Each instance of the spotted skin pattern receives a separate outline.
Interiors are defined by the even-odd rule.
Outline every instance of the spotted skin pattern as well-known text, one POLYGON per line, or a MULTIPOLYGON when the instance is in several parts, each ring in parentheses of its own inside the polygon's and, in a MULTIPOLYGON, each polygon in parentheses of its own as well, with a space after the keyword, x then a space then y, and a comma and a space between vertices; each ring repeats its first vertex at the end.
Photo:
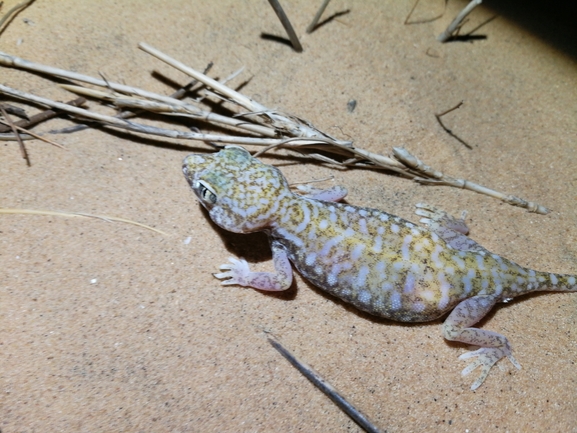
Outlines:
POLYGON ((441 329, 446 339, 481 347, 475 351, 463 354, 460 359, 476 358, 463 372, 465 376, 480 366, 481 373, 470 389, 477 389, 486 378, 492 366, 505 356, 519 369, 507 338, 497 333, 472 327, 488 313, 495 304, 534 291, 577 291, 577 277, 530 270, 488 251, 467 236, 468 228, 463 221, 425 204, 416 205, 425 228, 383 211, 338 203, 347 194, 343 187, 310 191, 306 196, 291 192, 285 178, 277 168, 262 163, 240 146, 228 146, 216 154, 194 154, 184 158, 183 169, 186 179, 214 222, 222 228, 237 233, 266 232, 269 238, 276 272, 252 272, 246 260, 233 258, 219 268, 222 272, 214 275, 228 285, 234 284, 269 291, 287 290, 292 284, 292 264, 308 280, 320 288, 370 314, 402 322, 424 322, 436 319, 451 311, 441 329))

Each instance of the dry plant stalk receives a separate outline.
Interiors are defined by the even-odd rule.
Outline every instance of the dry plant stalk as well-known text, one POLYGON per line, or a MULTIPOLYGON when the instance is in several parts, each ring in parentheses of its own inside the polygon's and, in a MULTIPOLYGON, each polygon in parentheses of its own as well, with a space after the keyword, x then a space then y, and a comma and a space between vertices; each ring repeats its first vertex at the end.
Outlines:
POLYGON ((36 0, 27 0, 23 2, 16 5, 7 12, 0 20, 0 34, 8 24, 17 14, 28 6, 36 0))
POLYGON ((294 367, 314 385, 336 404, 339 408, 359 425, 366 433, 380 433, 382 432, 369 418, 353 405, 349 401, 315 370, 299 359, 287 349, 271 334, 267 339, 271 345, 294 367))
POLYGON ((302 46, 291 23, 283 9, 278 0, 269 0, 269 2, 276 14, 288 35, 294 50, 299 53, 303 51, 302 46))
POLYGON ((68 212, 42 210, 7 208, 0 208, 0 214, 18 214, 41 215, 88 218, 100 219, 109 222, 121 222, 133 225, 153 231, 163 235, 168 236, 167 233, 155 228, 135 221, 117 217, 103 216, 84 213, 68 212))
POLYGON ((316 27, 329 2, 331 1, 329 0, 323 0, 323 2, 320 8, 319 8, 312 21, 309 25, 306 30, 307 33, 312 33, 316 27))
POLYGON ((405 25, 407 25, 429 23, 441 18, 444 14, 447 6, 448 0, 444 0, 444 7, 442 12, 436 16, 429 18, 424 19, 420 19, 413 21, 409 21, 412 15, 420 1, 421 0, 416 0, 416 1, 411 9, 404 22, 405 25))
POLYGON ((4 107, 0 105, 0 112, 6 121, 1 123, 5 123, 13 132, 15 138, 19 145, 20 150, 23 158, 26 162, 30 168, 31 164, 29 156, 25 146, 19 134, 19 132, 16 126, 7 112, 4 107))
POLYGON ((173 116, 185 116, 232 130, 230 135, 210 134, 192 131, 162 128, 135 122, 60 103, 0 84, 1 93, 63 111, 80 120, 90 119, 105 126, 145 134, 179 139, 196 140, 212 143, 264 146, 255 156, 277 147, 293 150, 321 162, 346 167, 360 167, 389 170, 424 184, 445 185, 466 189, 491 196, 513 205, 523 207, 532 212, 547 214, 549 210, 540 205, 490 189, 466 180, 454 178, 432 169, 403 148, 393 148, 394 159, 354 146, 351 141, 340 140, 318 129, 309 122, 289 114, 270 109, 240 93, 142 42, 139 47, 144 51, 202 83, 206 89, 204 97, 215 97, 235 105, 238 113, 234 118, 203 110, 195 100, 188 102, 136 88, 32 62, 0 52, 0 66, 14 67, 89 84, 107 89, 102 91, 76 86, 63 86, 68 90, 112 103, 119 109, 136 108, 173 116))
POLYGON ((462 24, 464 19, 471 13, 474 8, 482 3, 482 0, 471 0, 469 4, 465 7, 441 34, 436 39, 441 42, 445 42, 451 38, 455 32, 460 28, 462 24))

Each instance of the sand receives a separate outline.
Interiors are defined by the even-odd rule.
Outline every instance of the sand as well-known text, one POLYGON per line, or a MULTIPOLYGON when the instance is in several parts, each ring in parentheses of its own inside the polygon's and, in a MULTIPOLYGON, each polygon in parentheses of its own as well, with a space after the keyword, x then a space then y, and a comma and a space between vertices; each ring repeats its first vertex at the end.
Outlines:
MULTIPOLYGON (((468 347, 443 341, 439 321, 411 326, 375 319, 333 299, 298 276, 290 292, 273 295, 235 286, 223 287, 211 274, 230 256, 245 256, 255 270, 271 270, 270 251, 264 234, 233 235, 215 227, 198 204, 181 173, 181 161, 187 154, 211 151, 205 143, 150 138, 95 128, 73 134, 50 136, 68 150, 37 141, 27 143, 32 166, 27 167, 15 143, 2 143, 0 154, 1 207, 71 211, 129 218, 165 231, 167 236, 126 224, 58 216, 0 215, 0 427, 2 433, 64 431, 185 432, 360 431, 359 427, 285 361, 267 342, 268 331, 325 377, 381 428, 393 432, 428 431, 577 431, 577 294, 532 295, 494 309, 480 326, 507 335, 523 368, 517 371, 507 360, 501 361, 478 391, 469 390, 474 376, 460 377, 466 362, 457 359, 468 347)), ((393 146, 404 146, 437 169, 550 207, 550 215, 538 215, 479 194, 453 188, 423 186, 387 173, 359 169, 343 170, 317 164, 305 158, 269 153, 262 161, 277 165, 291 182, 330 176, 349 189, 348 203, 382 209, 417 222, 413 204, 425 201, 456 215, 466 208, 472 237, 487 248, 530 268, 577 274, 577 66, 569 17, 557 13, 551 25, 530 26, 540 17, 521 13, 519 23, 511 20, 511 4, 476 8, 465 30, 498 15, 475 33, 485 38, 444 44, 434 40, 466 2, 450 2, 444 18, 419 25, 403 25, 412 1, 332 1, 324 17, 348 10, 308 35, 304 31, 320 2, 282 1, 305 47, 302 54, 262 34, 284 37, 284 30, 265 1, 38 1, 20 14, 0 36, 0 50, 26 59, 168 94, 189 79, 137 49, 142 40, 200 70, 213 60, 212 77, 224 77, 244 65, 246 71, 232 83, 263 104, 298 115, 339 138, 350 138, 367 150, 389 155, 393 146), (442 118, 447 126, 473 148, 469 150, 442 129, 433 116, 463 100, 464 106, 442 118), (352 114, 346 107, 352 98, 358 102, 352 114)), ((0 83, 61 101, 74 98, 50 80, 20 70, 1 68, 0 83)), ((412 18, 434 17, 442 11, 442 2, 422 1, 412 18)), ((72 124, 60 118, 35 129, 42 132, 72 124)), ((18 2, 7 0, 3 12, 18 2)))

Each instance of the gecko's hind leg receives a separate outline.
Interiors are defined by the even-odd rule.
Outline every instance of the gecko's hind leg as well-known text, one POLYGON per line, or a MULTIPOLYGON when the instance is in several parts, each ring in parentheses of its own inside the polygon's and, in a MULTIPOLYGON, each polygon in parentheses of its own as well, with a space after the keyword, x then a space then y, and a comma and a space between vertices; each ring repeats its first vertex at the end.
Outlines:
POLYGON ((458 250, 465 251, 481 251, 486 252, 487 250, 466 235, 469 233, 469 229, 465 222, 466 212, 465 210, 460 218, 456 218, 443 211, 436 208, 430 205, 422 203, 418 203, 415 213, 420 216, 425 217, 420 219, 421 222, 428 226, 428 228, 448 243, 452 247, 458 250))
POLYGON ((522 368, 512 354, 510 343, 506 337, 498 333, 473 327, 479 321, 484 317, 499 300, 499 296, 479 295, 464 300, 456 306, 446 319, 442 328, 444 337, 448 340, 461 342, 481 347, 477 350, 463 354, 458 358, 462 359, 477 358, 461 372, 464 376, 481 367, 480 375, 470 388, 476 390, 483 382, 494 364, 502 358, 507 357, 517 369, 522 368))

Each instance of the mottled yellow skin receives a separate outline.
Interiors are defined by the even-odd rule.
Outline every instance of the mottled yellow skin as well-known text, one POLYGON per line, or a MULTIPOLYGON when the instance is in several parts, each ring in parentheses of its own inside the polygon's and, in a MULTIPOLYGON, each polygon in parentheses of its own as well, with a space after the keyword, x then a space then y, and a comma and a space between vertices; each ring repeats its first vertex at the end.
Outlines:
POLYGON ((481 365, 483 371, 472 388, 480 386, 494 363, 506 356, 519 368, 506 338, 500 334, 470 327, 478 321, 498 302, 505 302, 516 296, 537 290, 577 291, 576 277, 532 271, 488 251, 466 236, 468 230, 464 222, 426 205, 418 205, 417 213, 429 227, 420 227, 406 220, 379 210, 358 207, 335 202, 346 196, 346 190, 339 187, 305 196, 293 193, 281 172, 274 167, 261 163, 239 146, 229 146, 215 155, 189 155, 184 162, 183 169, 187 180, 214 222, 225 229, 240 233, 264 231, 269 235, 276 273, 251 272, 245 260, 231 259, 216 276, 225 280, 222 284, 237 284, 264 290, 286 290, 292 283, 291 262, 303 276, 317 286, 369 313, 394 320, 410 322, 420 322, 433 320, 452 310, 442 327, 445 338, 479 346, 479 350, 461 356, 478 358, 463 372, 468 373, 481 365))

